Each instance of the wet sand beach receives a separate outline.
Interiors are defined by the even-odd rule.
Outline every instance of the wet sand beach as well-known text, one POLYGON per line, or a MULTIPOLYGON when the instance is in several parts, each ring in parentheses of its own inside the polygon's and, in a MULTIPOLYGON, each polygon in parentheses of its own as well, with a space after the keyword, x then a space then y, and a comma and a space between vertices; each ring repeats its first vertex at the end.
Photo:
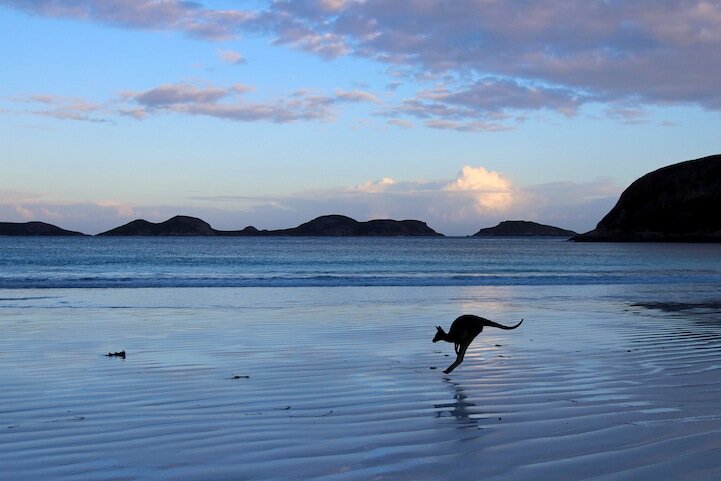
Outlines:
POLYGON ((2 291, 3 335, 0 341, 0 463, 10 479, 135 480, 314 479, 331 480, 405 479, 602 480, 712 480, 721 477, 721 314, 713 303, 680 307, 663 301, 670 297, 653 288, 630 293, 623 286, 529 287, 284 288, 47 290, 2 291), (449 376, 441 372, 454 358, 452 344, 431 342, 437 323, 447 328, 456 315, 469 311, 506 324, 525 318, 523 326, 513 332, 487 328, 470 347, 464 363, 449 376), (105 357, 105 353, 126 350, 127 358, 105 357))

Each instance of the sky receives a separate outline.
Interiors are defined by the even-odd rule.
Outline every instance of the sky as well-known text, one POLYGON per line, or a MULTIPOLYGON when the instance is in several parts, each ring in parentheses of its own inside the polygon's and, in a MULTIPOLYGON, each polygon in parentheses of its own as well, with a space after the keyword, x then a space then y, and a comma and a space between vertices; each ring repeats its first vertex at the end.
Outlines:
POLYGON ((363 220, 376 218, 419 219, 445 235, 468 235, 506 219, 529 220, 584 232, 593 228, 633 180, 662 166, 721 152, 721 3, 713 1, 429 0, 182 1, 178 0, 0 0, 0 221, 42 221, 93 235, 138 218, 158 222, 178 214, 198 216, 218 229, 291 227, 321 215, 337 213, 363 220))

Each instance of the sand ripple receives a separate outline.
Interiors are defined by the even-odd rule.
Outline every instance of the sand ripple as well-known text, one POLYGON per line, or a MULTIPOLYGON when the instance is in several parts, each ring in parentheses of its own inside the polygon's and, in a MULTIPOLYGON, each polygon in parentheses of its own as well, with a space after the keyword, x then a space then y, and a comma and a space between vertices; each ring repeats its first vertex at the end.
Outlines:
MULTIPOLYGON (((426 306, 353 305, 341 315, 324 307, 233 310, 130 309, 126 310, 6 311, 0 343, 0 464, 11 480, 254 480, 258 479, 377 480, 493 479, 504 480, 716 480, 721 478, 721 325, 715 313, 664 311, 654 307, 607 304, 574 305, 573 313, 555 303, 531 311, 510 301, 499 306, 472 300, 461 308, 501 312, 507 318, 527 317, 522 330, 485 332, 470 349, 465 363, 449 377, 440 371, 451 362, 452 346, 430 343, 435 319, 450 319, 449 312, 460 307, 450 299, 429 315, 426 306), (106 358, 102 354, 122 348, 128 351, 128 359, 106 358)), ((326 293, 343 297, 342 289, 326 293)))

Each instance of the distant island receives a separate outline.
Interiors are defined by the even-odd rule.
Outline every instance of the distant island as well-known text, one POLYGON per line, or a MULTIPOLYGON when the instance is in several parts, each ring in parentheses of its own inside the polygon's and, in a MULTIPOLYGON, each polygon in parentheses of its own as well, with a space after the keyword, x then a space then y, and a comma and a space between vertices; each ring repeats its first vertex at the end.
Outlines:
POLYGON ((262 231, 258 231, 258 235, 293 236, 444 236, 431 228, 424 222, 417 220, 406 220, 378 219, 362 222, 357 221, 349 217, 341 215, 327 215, 316 218, 297 227, 289 229, 262 231))
POLYGON ((502 236, 513 237, 553 236, 570 238, 578 234, 573 231, 529 221, 515 221, 507 220, 500 223, 494 227, 484 228, 473 234, 473 237, 502 236))
POLYGON ((598 242, 605 241, 618 242, 721 242, 721 155, 714 155, 668 166, 649 173, 634 181, 621 195, 616 205, 597 225, 594 230, 574 237, 573 241, 598 242))
POLYGON ((206 222, 198 218, 187 216, 177 215, 163 222, 155 223, 142 219, 137 219, 126 224, 98 234, 98 236, 212 236, 223 235, 222 232, 214 229, 206 222))
POLYGON ((231 231, 216 230, 203 220, 187 216, 177 216, 160 223, 154 223, 143 220, 136 220, 124 225, 99 234, 99 236, 245 236, 402 236, 443 236, 429 227, 426 223, 416 220, 399 220, 383 219, 360 222, 344 215, 325 215, 317 218, 293 228, 274 230, 259 230, 251 225, 241 230, 231 231))
POLYGON ((78 232, 66 230, 53 225, 42 222, 33 221, 33 222, 20 223, 8 222, 0 222, 0 236, 85 236, 85 234, 78 232))

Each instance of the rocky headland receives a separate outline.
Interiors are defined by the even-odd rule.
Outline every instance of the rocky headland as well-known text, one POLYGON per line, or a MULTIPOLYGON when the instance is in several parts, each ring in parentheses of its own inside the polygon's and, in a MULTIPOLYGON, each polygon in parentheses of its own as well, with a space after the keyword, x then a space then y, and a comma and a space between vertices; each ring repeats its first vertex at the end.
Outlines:
POLYGON ((721 242, 721 155, 713 155, 668 166, 649 173, 634 181, 621 195, 617 203, 592 231, 573 237, 573 241, 602 242, 721 242))

